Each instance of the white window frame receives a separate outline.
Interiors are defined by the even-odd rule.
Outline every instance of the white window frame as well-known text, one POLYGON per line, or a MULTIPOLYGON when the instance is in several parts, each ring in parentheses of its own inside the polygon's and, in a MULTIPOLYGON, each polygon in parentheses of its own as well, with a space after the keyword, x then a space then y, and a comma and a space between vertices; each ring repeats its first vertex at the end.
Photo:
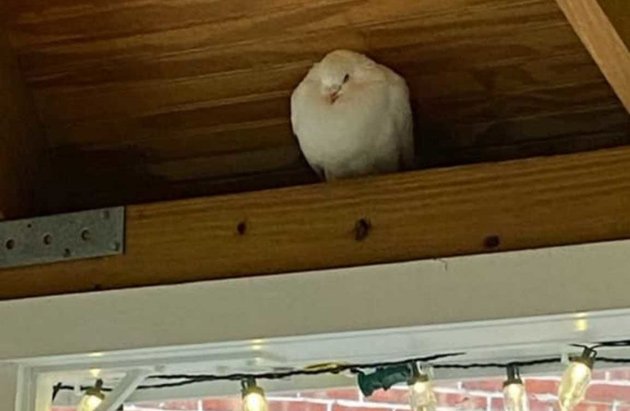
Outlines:
MULTIPOLYGON (((538 351, 557 352, 558 347, 568 342, 626 338, 630 335, 630 291, 630 241, 615 242, 334 270, 192 284, 12 301, 0 303, 0 410, 45 411, 55 374, 73 369, 88 369, 98 358, 107 360, 110 366, 133 363, 136 370, 149 370, 156 355, 176 360, 182 356, 200 355, 234 346, 254 346, 261 338, 271 347, 281 349, 289 344, 307 344, 317 341, 354 338, 353 347, 373 347, 375 338, 392 340, 383 344, 377 356, 411 354, 396 344, 419 340, 424 347, 412 349, 413 353, 426 353, 466 346, 493 347, 500 345, 514 349, 536 345, 538 351), (587 328, 575 325, 588 321, 587 328)), ((340 384, 342 381, 311 379, 302 386, 340 384)), ((231 388, 217 384, 215 393, 231 388)))

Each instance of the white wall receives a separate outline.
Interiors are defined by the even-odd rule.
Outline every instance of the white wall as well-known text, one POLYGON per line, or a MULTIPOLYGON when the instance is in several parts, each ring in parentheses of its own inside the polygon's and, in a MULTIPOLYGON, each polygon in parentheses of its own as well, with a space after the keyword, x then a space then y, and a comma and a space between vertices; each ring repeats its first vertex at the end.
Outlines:
POLYGON ((630 306, 630 241, 570 247, 406 263, 246 279, 6 302, 0 303, 0 322, 2 329, 0 340, 0 360, 114 351, 152 347, 168 347, 284 336, 303 335, 463 322, 467 321, 535 316, 540 315, 625 308, 630 306))
POLYGON ((0 410, 17 410, 17 385, 19 380, 18 375, 18 367, 11 364, 0 364, 0 410))

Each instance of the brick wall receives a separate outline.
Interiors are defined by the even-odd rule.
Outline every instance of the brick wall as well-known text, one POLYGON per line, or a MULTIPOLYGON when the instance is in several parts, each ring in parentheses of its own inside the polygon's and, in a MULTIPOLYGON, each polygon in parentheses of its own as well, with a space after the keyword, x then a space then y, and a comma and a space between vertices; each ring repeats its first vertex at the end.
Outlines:
MULTIPOLYGON (((268 397, 270 411, 409 411, 407 388, 403 386, 386 391, 379 391, 369 398, 364 398, 356 388, 336 389, 322 391, 272 395, 268 397)), ((502 379, 486 379, 455 382, 438 382, 435 389, 439 403, 438 411, 503 411, 502 379)), ((604 372, 595 372, 593 381, 588 391, 587 398, 575 411, 630 411, 630 369, 624 369, 604 372)), ((147 411, 241 411, 240 398, 209 398, 197 400, 179 400, 138 404, 127 406, 124 410, 147 411)), ((556 399, 559 377, 546 377, 544 378, 524 378, 530 399, 530 411, 557 411, 556 399)), ((71 411, 71 409, 57 408, 52 411, 71 411)))

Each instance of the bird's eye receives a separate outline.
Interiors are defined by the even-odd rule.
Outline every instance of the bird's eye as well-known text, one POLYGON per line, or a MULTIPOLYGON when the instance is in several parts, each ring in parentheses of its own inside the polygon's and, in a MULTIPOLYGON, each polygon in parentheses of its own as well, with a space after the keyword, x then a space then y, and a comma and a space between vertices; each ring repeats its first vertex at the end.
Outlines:
POLYGON ((343 80, 343 83, 347 83, 350 79, 350 75, 348 74, 346 74, 343 80))

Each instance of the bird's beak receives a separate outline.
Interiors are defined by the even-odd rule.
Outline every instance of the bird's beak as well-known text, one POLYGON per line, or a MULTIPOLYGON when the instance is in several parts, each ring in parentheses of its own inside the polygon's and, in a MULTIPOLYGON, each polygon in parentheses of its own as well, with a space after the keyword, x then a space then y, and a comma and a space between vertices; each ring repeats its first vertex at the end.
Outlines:
POLYGON ((331 103, 335 103, 339 97, 339 91, 331 91, 330 96, 329 94, 331 103))
POLYGON ((341 87, 339 86, 330 86, 332 87, 327 87, 326 92, 328 96, 328 98, 331 104, 335 103, 338 99, 340 97, 341 91, 341 87))

